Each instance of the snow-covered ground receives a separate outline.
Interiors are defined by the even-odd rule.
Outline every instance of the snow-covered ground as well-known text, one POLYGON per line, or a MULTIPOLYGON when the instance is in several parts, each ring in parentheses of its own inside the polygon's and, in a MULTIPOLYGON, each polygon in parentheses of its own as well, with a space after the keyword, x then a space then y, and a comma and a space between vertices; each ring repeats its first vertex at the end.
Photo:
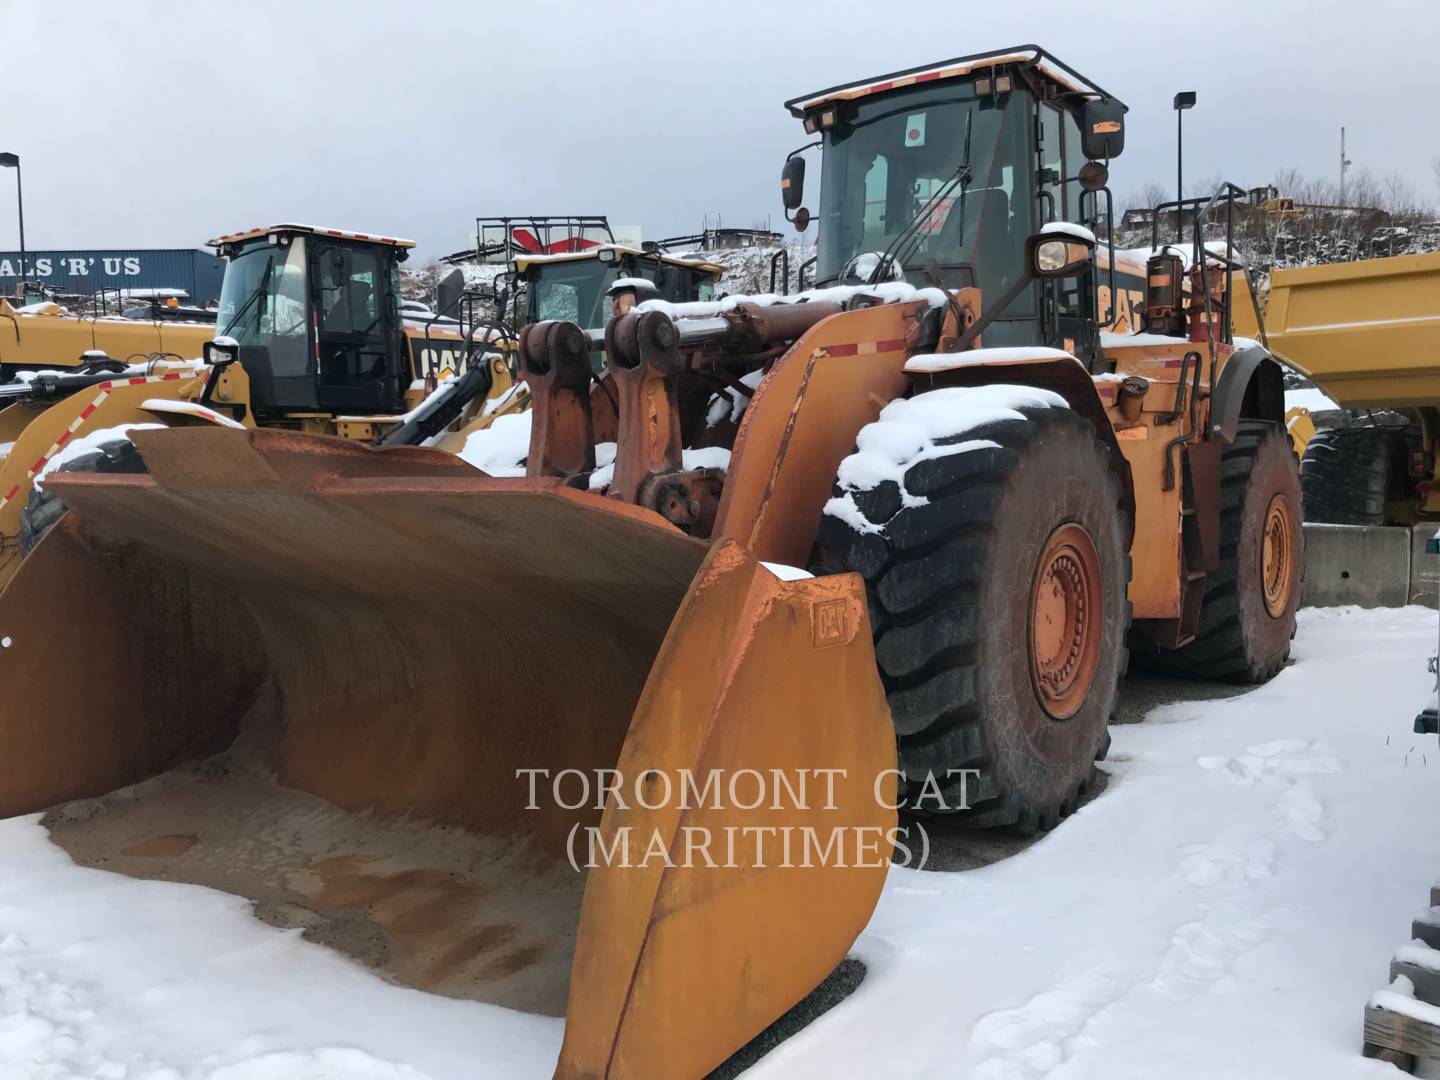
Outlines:
MULTIPOLYGON (((1434 611, 1302 611, 1295 662, 1271 684, 1227 699, 1161 705, 1140 724, 1115 728, 1106 789, 1057 831, 1015 856, 982 869, 948 873, 894 868, 877 914, 855 949, 870 968, 858 991, 770 1054, 747 1075, 768 1078, 908 1076, 974 1077, 978 1080, 1389 1077, 1399 1074, 1358 1054, 1361 1011, 1440 871, 1434 823, 1440 804, 1440 747, 1410 729, 1432 686, 1424 664, 1438 633, 1434 611)), ((435 1080, 549 1076, 560 1043, 560 1022, 396 988, 319 946, 257 922, 243 900, 199 887, 139 881, 74 865, 31 816, 0 823, 0 1077, 134 1080, 435 1080)))

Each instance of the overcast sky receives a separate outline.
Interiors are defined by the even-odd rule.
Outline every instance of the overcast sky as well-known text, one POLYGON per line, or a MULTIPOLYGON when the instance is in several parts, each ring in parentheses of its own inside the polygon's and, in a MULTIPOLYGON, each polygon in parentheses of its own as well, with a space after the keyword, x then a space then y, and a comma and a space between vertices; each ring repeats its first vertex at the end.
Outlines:
MULTIPOLYGON (((650 238, 698 230, 706 213, 734 226, 781 219, 777 177, 785 152, 806 140, 782 100, 836 83, 1020 42, 1038 42, 1128 103, 1127 152, 1112 164, 1112 185, 1121 196, 1153 180, 1174 184, 1174 91, 1193 88, 1200 102, 1185 118, 1187 176, 1223 175, 1247 187, 1270 181, 1279 167, 1336 175, 1342 123, 1355 169, 1402 173, 1427 199, 1440 201, 1430 163, 1440 149, 1427 47, 1440 41, 1440 2, 1425 0, 1208 1, 1200 4, 841 0, 823 3, 504 2, 193 0, 71 0, 52 12, 25 0, 0 0, 4 45, 0 149, 22 155, 29 248, 192 246, 220 233, 277 221, 298 221, 413 237, 425 258, 466 246, 477 213, 606 213, 614 224, 641 224, 650 238)), ((0 170, 0 247, 14 247, 13 174, 0 170)))

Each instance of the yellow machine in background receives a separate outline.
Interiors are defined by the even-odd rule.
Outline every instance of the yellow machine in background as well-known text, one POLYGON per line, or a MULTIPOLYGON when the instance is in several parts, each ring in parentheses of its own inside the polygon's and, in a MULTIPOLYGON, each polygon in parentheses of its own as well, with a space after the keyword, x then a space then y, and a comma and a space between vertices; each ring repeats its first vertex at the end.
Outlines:
POLYGON ((136 426, 273 427, 391 445, 427 444, 458 453, 471 433, 489 426, 497 416, 525 409, 529 397, 512 376, 514 343, 488 337, 483 346, 452 317, 402 317, 396 303, 397 267, 411 243, 350 232, 281 224, 213 241, 230 258, 222 290, 218 341, 209 341, 217 327, 207 327, 204 361, 155 361, 119 372, 43 372, 23 382, 0 385, 0 574, 1 585, 65 508, 56 498, 35 489, 35 478, 58 469, 134 472, 143 468, 124 432, 136 426))
POLYGON ((79 368, 87 362, 84 353, 99 351, 112 359, 129 365, 155 357, 188 359, 199 358, 203 344, 213 336, 216 328, 208 323, 165 320, 141 320, 111 316, 70 316, 57 304, 40 304, 17 310, 9 301, 0 297, 0 384, 23 370, 79 368))
MULTIPOLYGON (((1273 271, 1264 319, 1270 348, 1308 375, 1339 408, 1352 411, 1342 427, 1323 427, 1296 448, 1302 452, 1302 480, 1307 521, 1358 525, 1407 524, 1440 514, 1440 478, 1437 472, 1437 441, 1440 437, 1440 252, 1273 271)), ((1253 306, 1237 306, 1237 333, 1259 333, 1253 306)), ((1301 435, 1310 418, 1293 416, 1301 435)))
MULTIPOLYGON (((1266 351, 1229 335, 1228 259, 1195 242, 1188 267, 1168 251, 1148 261, 1144 335, 1117 334, 1119 297, 1099 311, 1095 235, 1108 160, 1123 150, 1125 105, 1051 54, 1025 45, 838 86, 787 103, 823 156, 817 289, 796 298, 736 298, 728 304, 640 304, 595 328, 556 318, 528 325, 518 355, 534 404, 523 476, 487 476, 448 454, 267 430, 137 431, 144 476, 58 475, 46 483, 73 505, 0 592, 0 627, 13 634, 0 703, 0 814, 26 813, 97 798, 104 811, 54 812, 52 838, 82 862, 263 897, 273 920, 342 944, 398 982, 566 1019, 557 1078, 701 1078, 807 994, 841 962, 874 909, 891 862, 899 804, 985 827, 1048 830, 1078 806, 1105 751, 1128 647, 1190 675, 1263 682, 1284 666, 1295 625, 1301 558, 1299 491, 1283 426, 1282 371, 1266 351)), ((248 310, 277 335, 296 317, 275 281, 302 241, 311 273, 331 273, 321 234, 266 231, 237 238, 223 319, 248 310)), ((261 423, 296 371, 286 347, 244 336, 238 352, 261 423)), ((792 154, 783 171, 785 209, 802 218, 804 158, 792 154)), ((370 394, 366 363, 339 356, 333 385, 370 394)))

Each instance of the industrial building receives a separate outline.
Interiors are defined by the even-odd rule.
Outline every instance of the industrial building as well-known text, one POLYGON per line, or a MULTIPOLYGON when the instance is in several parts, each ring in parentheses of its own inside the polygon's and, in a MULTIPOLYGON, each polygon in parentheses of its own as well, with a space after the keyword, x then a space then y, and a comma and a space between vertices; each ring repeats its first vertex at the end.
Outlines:
MULTIPOLYGON (((104 290, 182 289, 194 304, 203 305, 218 298, 223 277, 224 260, 211 250, 188 249, 104 249, 31 250, 26 253, 26 281, 68 296, 89 296, 104 290)), ((18 250, 0 251, 0 294, 13 295, 20 277, 21 259, 18 250)))

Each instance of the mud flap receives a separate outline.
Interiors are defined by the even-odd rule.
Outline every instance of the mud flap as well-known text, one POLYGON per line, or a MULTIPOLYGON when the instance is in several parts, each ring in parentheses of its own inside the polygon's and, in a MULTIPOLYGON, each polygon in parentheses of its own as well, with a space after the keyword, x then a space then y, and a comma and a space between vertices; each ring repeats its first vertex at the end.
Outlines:
MULTIPOLYGON (((433 823, 489 838, 538 912, 565 861, 632 833, 632 866, 601 863, 585 877, 559 1077, 701 1076, 801 998, 838 963, 868 918, 885 879, 892 821, 894 742, 870 643, 861 582, 852 576, 782 582, 733 542, 706 547, 650 513, 544 481, 490 478, 448 455, 413 449, 381 450, 282 432, 193 429, 136 433, 147 476, 56 476, 73 513, 51 531, 0 596, 0 679, 0 813, 24 813, 138 782, 249 737, 265 744, 278 783, 320 797, 366 820, 433 823), (547 786, 531 804, 521 769, 620 778, 606 802, 562 803, 547 786), (694 789, 720 798, 684 801, 686 777, 694 789), (671 796, 656 796, 660 773, 671 777, 671 796), (707 859, 690 838, 709 835, 707 859), (670 858, 640 858, 657 844, 670 858)), ((568 949, 574 923, 542 927, 556 949, 568 949)))

